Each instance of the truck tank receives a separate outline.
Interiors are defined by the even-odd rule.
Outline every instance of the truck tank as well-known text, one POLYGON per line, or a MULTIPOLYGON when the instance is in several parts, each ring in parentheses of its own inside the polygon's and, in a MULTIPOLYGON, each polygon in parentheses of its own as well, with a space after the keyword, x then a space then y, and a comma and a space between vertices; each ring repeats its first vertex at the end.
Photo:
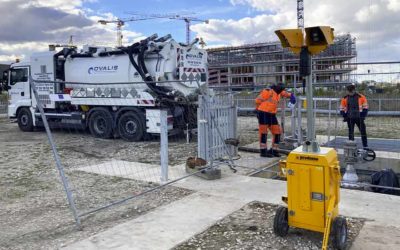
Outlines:
POLYGON ((154 39, 149 41, 140 42, 127 47, 118 48, 113 50, 109 48, 99 47, 88 47, 79 53, 72 53, 66 57, 64 66, 66 87, 72 89, 71 94, 76 97, 103 97, 107 93, 111 95, 113 92, 113 97, 135 98, 137 96, 128 93, 150 92, 156 97, 160 97, 160 95, 188 97, 196 92, 200 86, 206 83, 207 54, 205 50, 199 49, 193 46, 183 45, 178 43, 172 39, 158 41, 154 39), (124 92, 129 94, 124 96, 124 92), (117 96, 119 92, 122 96, 117 96))

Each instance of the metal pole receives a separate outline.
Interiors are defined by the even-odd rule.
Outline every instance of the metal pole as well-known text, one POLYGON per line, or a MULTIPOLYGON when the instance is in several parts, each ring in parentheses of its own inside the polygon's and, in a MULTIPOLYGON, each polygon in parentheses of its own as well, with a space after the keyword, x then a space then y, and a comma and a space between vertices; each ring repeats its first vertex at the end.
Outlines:
MULTIPOLYGON (((296 137, 296 107, 299 105, 295 105, 293 109, 291 111, 291 130, 293 142, 294 142, 295 139, 299 139, 297 138, 296 137)), ((297 96, 296 81, 296 75, 294 75, 293 89, 293 93, 297 96)), ((298 103, 300 100, 297 101, 297 102, 298 103)))
POLYGON ((167 115, 167 111, 163 110, 161 110, 160 115, 160 145, 161 168, 161 183, 166 183, 168 180, 168 136, 167 115))
POLYGON ((307 112, 307 140, 311 142, 315 140, 314 122, 313 105, 313 96, 312 77, 312 73, 306 77, 306 92, 307 112))
POLYGON ((330 144, 331 130, 331 112, 332 104, 332 100, 330 97, 329 102, 329 106, 328 121, 328 141, 327 146, 331 145, 330 144))
MULTIPOLYGON (((306 78, 306 85, 307 91, 306 95, 307 101, 307 140, 303 146, 303 151, 308 152, 319 152, 320 148, 318 143, 315 139, 315 120, 314 111, 313 104, 314 106, 313 97, 312 75, 312 61, 311 62, 311 72, 306 78)), ((313 59, 311 57, 310 60, 312 60, 313 59)))
POLYGON ((32 88, 37 104, 37 106, 40 112, 43 123, 53 154, 59 174, 61 178, 64 189, 66 193, 68 202, 73 214, 78 229, 81 229, 81 223, 73 197, 72 193, 70 190, 69 184, 66 176, 65 175, 63 166, 62 166, 60 158, 56 148, 54 140, 52 136, 42 104, 40 102, 39 96, 33 79, 30 77, 31 88, 32 88))

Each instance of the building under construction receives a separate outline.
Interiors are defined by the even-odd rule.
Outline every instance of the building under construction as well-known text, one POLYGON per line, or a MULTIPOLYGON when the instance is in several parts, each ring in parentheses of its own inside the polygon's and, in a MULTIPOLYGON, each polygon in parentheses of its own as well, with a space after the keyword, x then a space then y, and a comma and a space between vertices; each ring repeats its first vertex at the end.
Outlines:
MULTIPOLYGON (((291 86, 295 83, 300 85, 299 74, 299 56, 286 49, 282 48, 280 42, 270 42, 231 47, 212 48, 208 50, 209 70, 209 87, 228 89, 257 89, 269 84, 279 82, 283 82, 291 86)), ((326 50, 318 55, 313 57, 313 78, 316 86, 320 86, 335 87, 352 82, 351 72, 356 69, 356 56, 357 56, 355 39, 350 34, 339 36, 335 39, 335 43, 326 50)))

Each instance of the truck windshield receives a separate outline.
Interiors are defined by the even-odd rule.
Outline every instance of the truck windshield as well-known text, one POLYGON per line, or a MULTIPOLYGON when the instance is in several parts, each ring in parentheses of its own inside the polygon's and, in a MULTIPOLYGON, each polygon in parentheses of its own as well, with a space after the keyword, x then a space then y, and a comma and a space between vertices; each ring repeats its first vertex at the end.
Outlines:
POLYGON ((27 82, 28 80, 28 72, 27 68, 16 68, 18 69, 13 69, 11 70, 11 74, 10 85, 13 85, 17 83, 18 82, 27 82))

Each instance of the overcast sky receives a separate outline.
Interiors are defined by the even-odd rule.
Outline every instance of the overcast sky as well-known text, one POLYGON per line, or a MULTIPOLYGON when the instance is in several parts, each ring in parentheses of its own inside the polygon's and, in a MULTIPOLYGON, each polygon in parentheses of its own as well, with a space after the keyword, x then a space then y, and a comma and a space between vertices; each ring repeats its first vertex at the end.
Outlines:
MULTIPOLYGON (((0 0, 0 62, 6 62, 13 61, 17 58, 28 59, 31 52, 47 50, 49 43, 67 43, 71 34, 74 41, 77 45, 88 44, 115 45, 116 41, 115 25, 103 25, 96 23, 100 19, 114 20, 118 17, 124 18, 129 17, 129 12, 148 14, 155 13, 195 13, 197 17, 210 20, 209 24, 199 23, 192 25, 192 36, 203 37, 208 46, 236 45, 277 40, 273 30, 281 28, 295 28, 297 24, 296 15, 296 0, 145 0, 0 0)), ((334 27, 336 34, 350 33, 357 38, 358 61, 378 61, 399 60, 400 52, 400 0, 305 0, 305 26, 328 25, 334 27)), ((184 42, 185 38, 185 25, 183 21, 159 19, 128 23, 124 28, 124 43, 127 44, 156 32, 161 35, 171 33, 176 40, 184 42)))

